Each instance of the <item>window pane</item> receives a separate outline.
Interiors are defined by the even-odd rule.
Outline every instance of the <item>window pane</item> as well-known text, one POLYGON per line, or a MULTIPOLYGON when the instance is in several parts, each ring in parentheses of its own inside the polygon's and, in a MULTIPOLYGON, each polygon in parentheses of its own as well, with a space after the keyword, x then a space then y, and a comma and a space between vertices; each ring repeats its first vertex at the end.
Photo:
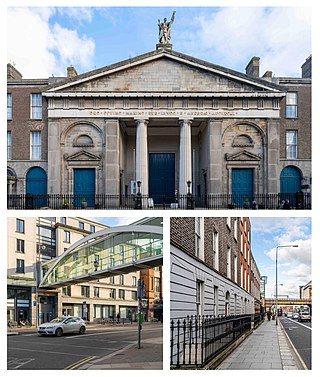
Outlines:
POLYGON ((7 159, 10 160, 12 159, 12 134, 9 130, 7 133, 7 159))
POLYGON ((41 158, 41 131, 32 131, 31 134, 31 160, 40 160, 41 158))
POLYGON ((293 105, 287 105, 286 108, 286 117, 289 118, 296 118, 297 116, 297 106, 293 105))
POLYGON ((297 105, 297 93, 287 93, 286 96, 286 104, 289 105, 297 105))
POLYGON ((12 94, 8 93, 7 94, 7 120, 11 120, 12 118, 12 94))
POLYGON ((41 93, 36 93, 38 94, 31 94, 31 118, 34 119, 42 119, 42 97, 41 93))

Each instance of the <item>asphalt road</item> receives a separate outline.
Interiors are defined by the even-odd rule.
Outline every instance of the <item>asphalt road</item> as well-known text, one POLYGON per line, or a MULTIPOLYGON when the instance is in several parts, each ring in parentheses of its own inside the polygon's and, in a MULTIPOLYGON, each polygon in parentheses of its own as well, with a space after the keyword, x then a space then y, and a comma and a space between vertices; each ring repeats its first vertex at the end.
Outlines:
POLYGON ((305 322, 299 323, 298 321, 288 318, 283 318, 279 317, 280 320, 285 330, 294 346, 302 359, 306 365, 308 369, 311 369, 311 353, 312 355, 311 346, 312 330, 312 326, 311 322, 305 322))
MULTIPOLYGON (((84 335, 75 335, 67 334, 58 338, 54 336, 40 336, 34 332, 8 336, 7 359, 7 369, 26 370, 44 369, 48 370, 75 369, 79 366, 91 360, 108 355, 122 349, 131 344, 137 344, 137 327, 131 327, 127 328, 110 328, 88 329, 84 335)), ((142 340, 155 337, 162 336, 162 326, 157 325, 155 326, 144 326, 142 330, 142 340)))

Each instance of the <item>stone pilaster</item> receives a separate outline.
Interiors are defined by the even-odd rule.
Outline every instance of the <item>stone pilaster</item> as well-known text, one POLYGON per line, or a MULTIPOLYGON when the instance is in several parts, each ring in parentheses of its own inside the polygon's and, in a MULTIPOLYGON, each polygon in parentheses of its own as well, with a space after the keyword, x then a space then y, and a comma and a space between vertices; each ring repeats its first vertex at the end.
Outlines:
POLYGON ((267 150, 267 175, 268 179, 267 186, 267 193, 272 194, 280 192, 280 179, 279 181, 280 173, 280 120, 276 119, 272 119, 268 121, 267 128, 268 147, 267 150))
POLYGON ((135 119, 136 125, 136 181, 141 181, 141 194, 146 195, 148 194, 148 140, 147 125, 149 121, 146 119, 135 119))
MULTIPOLYGON (((179 119, 180 129, 180 149, 179 172, 179 195, 186 195, 188 191, 187 181, 192 181, 192 161, 191 138, 191 128, 192 120, 188 119, 179 119)), ((189 191, 192 192, 192 184, 189 191)))
POLYGON ((48 194, 62 194, 65 192, 61 192, 61 183, 62 179, 61 174, 62 162, 60 146, 60 125, 59 120, 48 120, 48 194))
POLYGON ((222 157, 221 134, 222 127, 221 124, 222 123, 221 119, 217 119, 209 118, 207 126, 209 130, 209 155, 210 157, 208 171, 208 192, 215 194, 222 194, 222 157))
MULTIPOLYGON (((116 195, 119 194, 120 170, 120 159, 119 134, 120 132, 119 127, 119 123, 118 119, 106 119, 106 135, 105 158, 105 188, 106 194, 116 195)), ((98 174, 99 172, 97 167, 96 172, 96 179, 98 179, 98 174)))

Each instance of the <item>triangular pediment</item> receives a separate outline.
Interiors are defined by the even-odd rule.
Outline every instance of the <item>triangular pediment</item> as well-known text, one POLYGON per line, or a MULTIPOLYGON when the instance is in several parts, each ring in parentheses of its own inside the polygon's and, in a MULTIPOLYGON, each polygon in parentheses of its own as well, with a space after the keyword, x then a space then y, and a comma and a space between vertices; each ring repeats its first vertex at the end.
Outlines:
POLYGON ((81 151, 71 155, 65 155, 64 157, 66 161, 100 161, 101 159, 101 157, 93 154, 89 152, 85 151, 81 151))
POLYGON ((238 152, 234 154, 226 154, 226 160, 229 161, 259 161, 261 160, 261 156, 254 154, 245 150, 244 151, 238 152))
POLYGON ((160 50, 146 54, 90 72, 86 73, 59 83, 48 88, 47 93, 59 92, 106 93, 139 93, 143 92, 148 93, 152 92, 161 93, 188 93, 192 92, 197 93, 226 92, 255 92, 259 91, 282 92, 280 87, 260 79, 254 79, 242 73, 219 66, 174 51, 160 50))

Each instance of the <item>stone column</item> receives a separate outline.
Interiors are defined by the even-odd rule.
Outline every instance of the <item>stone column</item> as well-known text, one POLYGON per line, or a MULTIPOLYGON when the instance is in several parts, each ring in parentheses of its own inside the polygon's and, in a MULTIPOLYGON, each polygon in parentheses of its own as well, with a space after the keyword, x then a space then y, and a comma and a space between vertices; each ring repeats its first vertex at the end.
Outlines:
MULTIPOLYGON (((179 195, 186 195, 188 191, 187 181, 192 181, 192 161, 191 138, 191 129, 192 119, 179 119, 180 129, 180 150, 179 173, 179 195)), ((190 188, 190 192, 192 192, 192 188, 193 182, 190 188)))
POLYGON ((136 181, 141 181, 141 189, 140 191, 142 195, 148 195, 148 154, 147 125, 149 121, 146 119, 135 119, 136 127, 136 181))

